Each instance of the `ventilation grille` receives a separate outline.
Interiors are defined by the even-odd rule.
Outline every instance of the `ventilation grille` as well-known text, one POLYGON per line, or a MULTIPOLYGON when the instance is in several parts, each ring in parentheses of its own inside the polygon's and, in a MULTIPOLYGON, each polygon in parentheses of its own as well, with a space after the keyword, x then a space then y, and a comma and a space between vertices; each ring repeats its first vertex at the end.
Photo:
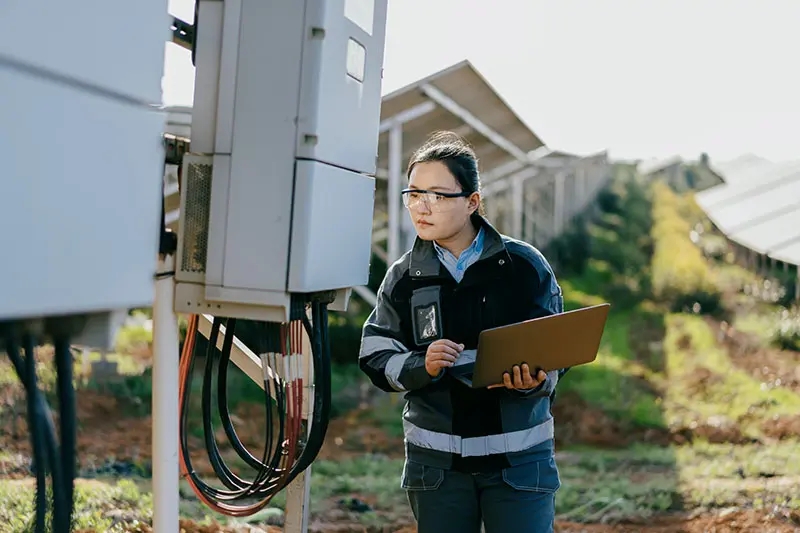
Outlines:
POLYGON ((187 162, 185 177, 186 196, 183 208, 185 212, 184 218, 183 241, 181 268, 184 273, 204 274, 206 270, 210 205, 212 173, 213 166, 209 163, 187 162))

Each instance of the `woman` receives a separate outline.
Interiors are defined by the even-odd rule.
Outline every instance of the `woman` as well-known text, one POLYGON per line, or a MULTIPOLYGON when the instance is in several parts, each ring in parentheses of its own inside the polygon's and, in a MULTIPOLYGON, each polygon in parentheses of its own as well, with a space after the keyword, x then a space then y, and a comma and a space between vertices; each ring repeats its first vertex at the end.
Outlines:
POLYGON ((453 377, 447 370, 473 356, 482 330, 564 311, 561 291, 548 261, 532 246, 499 234, 483 216, 477 160, 473 150, 457 135, 447 132, 434 134, 411 158, 407 173, 409 184, 402 196, 418 234, 412 249, 389 268, 377 295, 377 305, 364 325, 359 364, 377 387, 390 392, 404 392, 407 401, 403 414, 406 457, 401 483, 407 494, 420 533, 478 533, 483 522, 486 533, 543 533, 553 531, 555 493, 561 484, 554 458, 553 423, 550 408, 558 378, 567 370, 546 373, 527 367, 524 353, 519 354, 520 364, 498 378, 498 384, 484 389, 471 389, 453 377))

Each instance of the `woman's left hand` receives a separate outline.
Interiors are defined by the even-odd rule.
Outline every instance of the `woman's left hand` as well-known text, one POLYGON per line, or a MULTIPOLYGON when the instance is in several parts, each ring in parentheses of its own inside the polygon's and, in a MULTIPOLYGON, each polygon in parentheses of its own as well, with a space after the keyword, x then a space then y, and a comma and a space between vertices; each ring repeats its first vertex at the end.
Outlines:
POLYGON ((521 365, 515 365, 512 370, 513 378, 509 372, 505 372, 503 376, 503 383, 496 384, 488 386, 489 389, 504 387, 508 389, 529 390, 537 387, 548 378, 544 370, 539 370, 535 376, 531 375, 529 367, 525 362, 521 365))

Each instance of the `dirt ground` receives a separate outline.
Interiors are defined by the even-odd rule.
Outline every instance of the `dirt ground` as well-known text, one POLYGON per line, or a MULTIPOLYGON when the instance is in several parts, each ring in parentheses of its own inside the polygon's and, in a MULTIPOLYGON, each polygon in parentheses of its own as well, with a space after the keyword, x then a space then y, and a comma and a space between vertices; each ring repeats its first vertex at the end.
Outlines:
POLYGON ((588 525, 584 524, 558 523, 555 529, 556 533, 712 533, 797 533, 800 529, 800 516, 772 516, 754 511, 723 511, 718 513, 692 517, 683 516, 663 517, 650 520, 645 524, 588 525))
POLYGON ((769 386, 786 388, 800 394, 800 353, 772 348, 765 348, 751 336, 724 323, 709 319, 710 323, 718 333, 718 338, 727 349, 733 363, 738 367, 755 376, 769 386))
MULTIPOLYGON (((558 521, 554 533, 797 533, 800 529, 800 516, 774 516, 754 511, 738 511, 724 510, 716 513, 699 516, 677 515, 652 519, 645 523, 611 524, 584 524, 558 521)), ((397 527, 374 528, 360 525, 334 524, 312 524, 309 529, 309 533, 417 533, 417 529, 412 525, 397 527)), ((181 533, 281 533, 281 529, 273 526, 228 528, 220 526, 201 526, 188 521, 181 521, 181 533)), ((149 526, 142 526, 130 533, 153 533, 149 526)))

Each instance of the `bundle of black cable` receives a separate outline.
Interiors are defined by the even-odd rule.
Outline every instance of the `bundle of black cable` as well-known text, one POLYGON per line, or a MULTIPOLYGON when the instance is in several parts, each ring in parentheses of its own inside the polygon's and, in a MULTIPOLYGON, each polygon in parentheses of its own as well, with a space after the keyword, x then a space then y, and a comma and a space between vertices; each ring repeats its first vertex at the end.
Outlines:
POLYGON ((196 319, 191 320, 181 366, 181 396, 180 449, 183 474, 200 500, 215 511, 231 516, 248 516, 257 512, 313 462, 320 450, 327 430, 331 400, 331 373, 327 324, 327 302, 319 300, 311 302, 311 322, 302 306, 289 324, 269 323, 215 317, 207 344, 198 332, 196 319), (258 458, 246 448, 235 431, 228 405, 227 378, 234 333, 261 359, 266 420, 263 453, 258 458), (187 421, 194 362, 198 348, 205 348, 205 367, 203 371, 202 410, 204 441, 209 461, 217 477, 225 488, 217 488, 202 480, 193 467, 189 451, 187 421), (314 408, 309 428, 304 428, 302 418, 302 369, 298 368, 303 328, 311 341, 314 376, 314 408), (232 471, 221 455, 214 432, 212 390, 215 373, 217 384, 217 403, 219 418, 230 446, 244 463, 256 472, 252 479, 244 479, 232 471), (216 350, 224 321, 225 332, 221 350, 216 350))
POLYGON ((5 349, 18 377, 25 388, 27 399, 27 416, 33 455, 33 467, 36 476, 35 523, 35 533, 44 533, 46 529, 46 519, 49 506, 47 495, 47 475, 50 474, 52 497, 52 533, 70 532, 73 507, 74 481, 76 471, 76 402, 73 384, 73 359, 68 336, 55 336, 54 341, 60 425, 59 429, 60 439, 56 438, 56 430, 52 414, 43 393, 38 387, 34 352, 37 342, 31 333, 6 332, 5 349))

